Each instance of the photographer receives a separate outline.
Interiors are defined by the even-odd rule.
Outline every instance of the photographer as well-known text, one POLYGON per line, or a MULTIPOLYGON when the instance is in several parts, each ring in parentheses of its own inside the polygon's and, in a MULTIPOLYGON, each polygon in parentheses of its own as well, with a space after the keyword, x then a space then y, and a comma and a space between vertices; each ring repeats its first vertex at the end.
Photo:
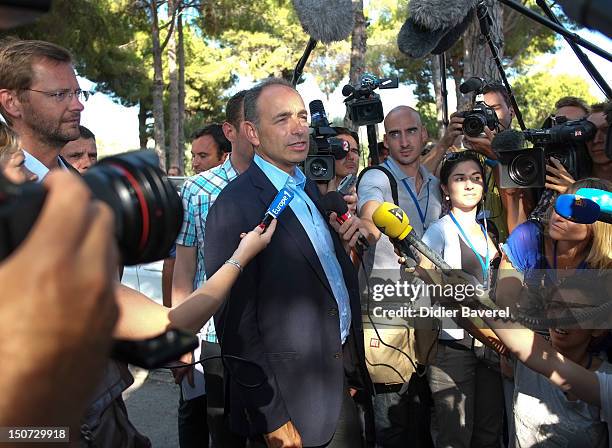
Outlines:
POLYGON ((0 421, 2 426, 69 426, 73 434, 79 434, 79 422, 94 386, 100 377, 110 349, 112 331, 117 318, 117 312, 112 279, 116 274, 117 252, 113 233, 114 223, 111 211, 105 204, 90 201, 90 193, 80 179, 62 171, 50 174, 45 186, 49 192, 44 207, 30 235, 14 253, 0 264, 0 282, 2 289, 0 330, 3 342, 0 349, 4 360, 10 360, 0 378, 0 421), (61 240, 56 237, 64 234, 61 240))

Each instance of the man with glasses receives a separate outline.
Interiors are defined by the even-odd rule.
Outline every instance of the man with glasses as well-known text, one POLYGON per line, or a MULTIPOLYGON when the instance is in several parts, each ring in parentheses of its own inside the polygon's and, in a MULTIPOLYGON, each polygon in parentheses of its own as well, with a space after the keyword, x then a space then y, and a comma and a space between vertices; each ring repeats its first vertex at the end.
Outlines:
POLYGON ((42 180, 50 170, 58 168, 69 169, 69 165, 60 155, 60 150, 69 142, 79 138, 80 115, 84 108, 83 104, 91 94, 80 89, 75 73, 71 54, 65 49, 49 42, 30 40, 18 40, 10 38, 0 42, 0 113, 9 125, 18 133, 26 157, 25 166, 42 180))
POLYGON ((336 127, 332 128, 338 133, 336 137, 344 142, 344 148, 346 152, 344 158, 335 161, 335 180, 337 185, 347 176, 350 174, 357 174, 361 153, 358 134, 346 128, 340 127, 336 127))

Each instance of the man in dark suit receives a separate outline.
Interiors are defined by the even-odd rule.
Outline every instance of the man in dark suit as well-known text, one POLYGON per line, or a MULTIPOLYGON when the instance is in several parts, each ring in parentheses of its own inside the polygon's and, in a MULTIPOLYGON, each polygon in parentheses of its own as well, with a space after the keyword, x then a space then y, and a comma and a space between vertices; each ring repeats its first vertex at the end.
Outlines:
POLYGON ((242 357, 257 365, 265 375, 257 375, 252 365, 231 363, 228 373, 226 409, 233 429, 256 440, 263 438, 269 447, 327 446, 352 448, 362 446, 361 431, 354 402, 350 396, 357 389, 372 390, 364 363, 363 339, 356 273, 347 254, 348 248, 356 242, 361 224, 357 218, 352 218, 341 226, 336 225, 333 213, 328 221, 318 204, 319 194, 315 184, 307 180, 296 165, 307 157, 309 143, 307 113, 301 97, 288 82, 278 79, 270 79, 250 90, 245 99, 245 132, 257 152, 249 169, 224 189, 209 213, 206 228, 206 272, 209 277, 229 258, 238 241, 234 236, 257 225, 279 189, 289 187, 295 191, 295 197, 280 217, 278 227, 270 245, 245 269, 224 306, 214 318, 223 353, 242 357))

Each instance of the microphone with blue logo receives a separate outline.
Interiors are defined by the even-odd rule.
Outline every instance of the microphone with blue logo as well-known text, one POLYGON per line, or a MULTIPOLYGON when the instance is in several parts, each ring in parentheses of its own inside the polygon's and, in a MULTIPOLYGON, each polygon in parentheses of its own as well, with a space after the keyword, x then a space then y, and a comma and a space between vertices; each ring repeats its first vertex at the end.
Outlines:
POLYGON ((612 225, 612 193, 603 190, 590 188, 581 188, 574 194, 565 194, 558 196, 555 202, 555 211, 564 218, 570 221, 582 224, 591 224, 597 221, 605 222, 612 225))
POLYGON ((273 219, 278 219, 279 216, 289 204, 293 198, 295 194, 293 190, 288 187, 283 187, 277 194, 268 208, 259 226, 261 228, 265 231, 271 223, 273 219))

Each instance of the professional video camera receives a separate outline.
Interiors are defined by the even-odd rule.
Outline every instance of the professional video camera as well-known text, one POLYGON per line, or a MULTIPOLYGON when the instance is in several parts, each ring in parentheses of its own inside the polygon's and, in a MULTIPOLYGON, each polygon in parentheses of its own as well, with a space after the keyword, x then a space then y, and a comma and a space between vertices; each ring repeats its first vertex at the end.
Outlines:
POLYGON ((362 77, 360 87, 354 87, 350 85, 345 85, 342 90, 342 94, 346 97, 344 101, 346 105, 349 117, 353 124, 357 126, 373 125, 380 123, 384 120, 384 114, 381 100, 379 95, 373 92, 376 88, 385 89, 398 88, 398 78, 384 78, 380 79, 373 75, 365 73, 362 77))
MULTIPOLYGON (((539 129, 527 129, 522 133, 525 139, 531 142, 535 146, 523 150, 522 143, 516 145, 512 144, 507 150, 496 151, 500 165, 500 188, 539 188, 544 187, 546 180, 546 163, 553 157, 560 161, 574 179, 578 179, 587 176, 590 168, 585 142, 593 138, 596 132, 595 125, 585 119, 568 121, 564 116, 552 117, 549 121, 550 127, 539 129)), ((498 145, 493 144, 494 150, 498 145)))
POLYGON ((472 77, 460 85, 460 91, 464 94, 474 92, 475 98, 474 106, 471 110, 457 113, 457 116, 464 118, 462 129, 464 134, 470 137, 477 137, 483 134, 485 126, 492 130, 498 129, 499 121, 495 111, 484 102, 483 88, 488 84, 484 79, 476 77, 472 77))
POLYGON ((348 152, 343 141, 335 137, 337 133, 330 125, 322 101, 315 100, 309 103, 309 107, 311 116, 311 126, 309 153, 304 163, 303 170, 308 178, 316 181, 327 182, 335 177, 335 160, 340 160, 344 158, 348 152))
MULTIPOLYGON (((135 151, 115 156, 105 158, 91 168, 83 177, 94 197, 108 204, 114 212, 116 237, 122 258, 121 263, 129 265, 152 262, 166 257, 175 241, 182 222, 183 210, 182 203, 176 191, 159 167, 157 155, 151 151, 135 151)), ((42 185, 35 183, 29 183, 18 185, 13 184, 0 175, 0 260, 4 259, 25 239, 38 216, 45 201, 46 191, 42 185)))

